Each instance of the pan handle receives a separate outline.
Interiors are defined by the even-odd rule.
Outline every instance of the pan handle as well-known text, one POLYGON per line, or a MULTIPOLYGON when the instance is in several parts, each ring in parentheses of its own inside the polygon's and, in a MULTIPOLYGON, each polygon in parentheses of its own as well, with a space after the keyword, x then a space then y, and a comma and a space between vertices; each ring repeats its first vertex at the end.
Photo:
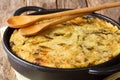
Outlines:
POLYGON ((20 15, 25 12, 29 11, 33 11, 40 12, 44 10, 47 10, 45 9, 40 7, 34 6, 27 6, 25 7, 19 8, 19 9, 15 11, 14 16, 20 15))
POLYGON ((90 68, 88 73, 90 74, 99 75, 109 75, 114 73, 120 71, 120 61, 119 63, 120 60, 118 60, 118 63, 111 66, 103 67, 92 67, 90 68))

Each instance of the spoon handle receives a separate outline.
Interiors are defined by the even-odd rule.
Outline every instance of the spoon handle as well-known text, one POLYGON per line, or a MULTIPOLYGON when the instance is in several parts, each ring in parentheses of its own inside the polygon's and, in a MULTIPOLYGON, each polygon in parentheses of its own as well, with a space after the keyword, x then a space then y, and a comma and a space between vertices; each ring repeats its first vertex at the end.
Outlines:
POLYGON ((101 5, 100 5, 93 7, 82 8, 78 9, 70 10, 62 12, 55 13, 51 14, 43 15, 42 18, 46 19, 51 18, 60 17, 61 16, 65 16, 69 15, 76 14, 88 13, 96 11, 103 9, 114 7, 120 6, 120 2, 111 2, 113 3, 108 3, 101 5))
POLYGON ((7 19, 6 23, 7 21, 8 26, 12 27, 13 28, 21 28, 29 26, 37 22, 38 21, 48 19, 59 17, 72 15, 79 14, 89 13, 103 9, 114 7, 120 6, 120 0, 119 2, 107 3, 108 4, 99 5, 95 7, 89 7, 77 9, 65 11, 61 12, 48 14, 44 15, 34 15, 30 16, 32 15, 22 16, 15 16, 8 19, 7 19))

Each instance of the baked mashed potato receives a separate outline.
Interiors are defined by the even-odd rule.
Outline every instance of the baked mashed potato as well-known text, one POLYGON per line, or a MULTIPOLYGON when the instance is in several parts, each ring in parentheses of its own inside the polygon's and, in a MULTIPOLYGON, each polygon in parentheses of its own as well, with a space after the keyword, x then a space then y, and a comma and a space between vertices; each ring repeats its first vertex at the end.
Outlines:
MULTIPOLYGON (((19 33, 18 29, 14 30, 13 34, 11 36, 10 40, 10 44, 11 48, 16 55, 25 60, 38 65, 50 67, 59 68, 80 68, 87 67, 93 65, 97 65, 105 62, 113 58, 119 54, 120 54, 120 30, 115 26, 110 23, 98 18, 91 18, 83 17, 79 17, 72 20, 65 22, 54 27, 48 28, 45 30, 34 36, 31 36, 27 37, 23 36, 19 33)), ((45 20, 43 21, 36 24, 39 24, 44 23, 49 21, 51 20, 45 20)))

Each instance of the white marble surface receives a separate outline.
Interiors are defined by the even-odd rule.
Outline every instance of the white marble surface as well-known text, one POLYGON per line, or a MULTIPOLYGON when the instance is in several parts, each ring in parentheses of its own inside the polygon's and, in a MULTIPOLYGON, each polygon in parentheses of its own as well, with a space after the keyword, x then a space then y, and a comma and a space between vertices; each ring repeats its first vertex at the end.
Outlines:
POLYGON ((15 72, 16 76, 18 80, 32 80, 25 77, 19 73, 15 70, 13 69, 15 72))

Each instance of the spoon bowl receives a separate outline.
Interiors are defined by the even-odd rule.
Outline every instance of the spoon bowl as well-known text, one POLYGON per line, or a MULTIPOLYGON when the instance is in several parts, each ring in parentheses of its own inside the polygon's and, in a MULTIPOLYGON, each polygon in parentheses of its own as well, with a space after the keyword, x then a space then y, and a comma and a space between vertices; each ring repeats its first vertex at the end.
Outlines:
POLYGON ((13 28, 20 28, 28 26, 39 20, 40 19, 38 18, 42 16, 14 16, 8 19, 7 20, 8 25, 13 28))

